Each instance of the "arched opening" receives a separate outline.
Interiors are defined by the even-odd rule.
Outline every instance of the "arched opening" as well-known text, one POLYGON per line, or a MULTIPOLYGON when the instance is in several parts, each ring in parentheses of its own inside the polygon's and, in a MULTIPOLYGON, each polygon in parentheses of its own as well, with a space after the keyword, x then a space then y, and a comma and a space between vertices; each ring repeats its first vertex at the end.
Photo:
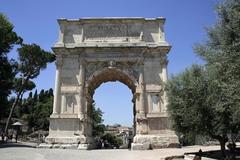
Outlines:
MULTIPOLYGON (((97 71, 88 79, 86 87, 87 107, 88 116, 89 115, 91 115, 91 111, 93 103, 95 104, 95 100, 94 95, 95 97, 95 91, 102 87, 103 86, 107 86, 109 85, 116 88, 116 85, 123 87, 124 87, 126 93, 126 91, 127 86, 130 91, 129 95, 131 96, 128 103, 128 107, 129 107, 129 103, 131 103, 131 107, 128 109, 132 111, 131 112, 132 116, 130 114, 129 117, 132 117, 132 121, 131 125, 128 127, 132 127, 131 131, 124 135, 122 135, 126 137, 121 137, 126 146, 128 142, 128 139, 133 138, 136 132, 136 123, 135 119, 136 111, 135 98, 135 94, 137 82, 129 73, 115 68, 106 68, 100 71, 97 71)), ((119 111, 120 114, 121 110, 126 109, 125 107, 120 107, 119 105, 116 109, 115 107, 117 106, 108 106, 113 108, 114 108, 119 111)), ((127 100, 122 96, 118 94, 116 90, 114 92, 120 96, 119 97, 118 101, 122 101, 127 100)), ((99 107, 97 102, 95 106, 99 107)), ((119 128, 115 130, 120 132, 119 128)), ((108 128, 107 129, 111 129, 111 126, 108 128)), ((105 112, 105 109, 101 111, 105 112)), ((107 98, 112 98, 109 94, 110 97, 107 98)), ((106 125, 109 121, 105 123, 106 125)), ((114 119, 113 117, 112 115, 112 119, 114 119)), ((114 122, 114 120, 110 121, 114 122)), ((116 120, 115 122, 118 123, 116 120)), ((103 95, 102 92, 101 95, 103 95)), ((118 103, 117 100, 116 103, 118 103)))
POLYGON ((93 98, 95 105, 96 108, 100 108, 103 112, 103 116, 104 124, 107 125, 112 126, 117 124, 128 127, 132 127, 133 123, 133 104, 132 99, 133 101, 133 95, 131 91, 126 85, 118 81, 114 82, 110 82, 102 83, 95 91, 93 98))
POLYGON ((115 68, 106 68, 100 71, 97 71, 92 74, 87 81, 86 87, 87 89, 87 96, 91 96, 92 97, 94 93, 96 88, 97 88, 103 83, 108 82, 112 82, 117 81, 121 82, 129 87, 133 94, 135 93, 137 82, 134 77, 130 75, 127 71, 123 71, 119 69, 115 68))

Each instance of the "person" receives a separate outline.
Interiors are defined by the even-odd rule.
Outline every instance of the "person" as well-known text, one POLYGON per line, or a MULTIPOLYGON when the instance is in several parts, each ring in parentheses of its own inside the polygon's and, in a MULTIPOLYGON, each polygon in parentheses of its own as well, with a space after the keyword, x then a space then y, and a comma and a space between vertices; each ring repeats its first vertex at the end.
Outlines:
POLYGON ((4 142, 4 133, 2 129, 1 132, 1 139, 2 137, 1 141, 4 142))
POLYGON ((104 140, 104 149, 107 149, 108 147, 108 141, 106 140, 104 140))
POLYGON ((8 137, 7 133, 4 133, 3 137, 4 136, 3 140, 4 138, 4 142, 7 142, 8 141, 8 137))
POLYGON ((41 139, 41 143, 44 143, 45 141, 45 136, 46 135, 42 134, 41 139))
POLYGON ((128 136, 128 148, 130 151, 131 147, 132 140, 131 136, 128 136))
POLYGON ((18 135, 17 131, 16 133, 16 138, 15 136, 16 142, 17 144, 18 135))
POLYGON ((104 142, 102 138, 100 141, 101 145, 101 149, 105 148, 104 147, 104 142))
POLYGON ((18 134, 17 130, 13 130, 12 135, 12 139, 15 139, 15 141, 17 144, 18 134))

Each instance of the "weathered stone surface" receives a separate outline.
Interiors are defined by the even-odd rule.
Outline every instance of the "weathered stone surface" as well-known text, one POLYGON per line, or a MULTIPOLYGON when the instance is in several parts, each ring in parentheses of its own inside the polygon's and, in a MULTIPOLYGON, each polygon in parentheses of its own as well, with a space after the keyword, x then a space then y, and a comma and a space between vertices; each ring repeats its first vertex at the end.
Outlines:
POLYGON ((60 25, 60 32, 59 39, 56 45, 59 46, 63 45, 63 44, 71 46, 91 45, 91 43, 98 43, 101 45, 105 44, 108 45, 114 43, 123 43, 127 44, 132 43, 137 43, 134 45, 138 45, 142 42, 148 43, 155 42, 159 42, 166 43, 164 35, 163 26, 165 19, 160 17, 155 19, 135 18, 87 18, 71 20, 72 19, 59 19, 58 21, 60 25))
POLYGON ((49 149, 53 147, 53 145, 51 144, 42 143, 38 145, 37 148, 45 148, 49 149))
POLYGON ((88 149, 93 146, 91 137, 92 133, 91 117, 88 116, 93 99, 93 95, 96 88, 105 82, 114 81, 120 81, 129 87, 133 94, 135 134, 133 148, 145 149, 152 148, 172 147, 178 143, 177 137, 172 131, 170 135, 171 126, 166 109, 167 103, 167 99, 163 84, 167 79, 167 54, 171 47, 165 40, 165 36, 163 28, 165 18, 155 18, 151 19, 139 18, 85 18, 76 20, 66 19, 59 19, 60 31, 59 38, 53 49, 56 56, 56 77, 54 98, 53 113, 50 118, 49 136, 46 138, 46 142, 52 144, 62 144, 67 148, 72 148, 66 144, 79 144, 78 149, 88 149))
POLYGON ((82 150, 86 150, 90 148, 89 144, 79 144, 77 149, 82 150))
MULTIPOLYGON (((151 149, 168 148, 178 148, 179 146, 179 144, 178 137, 174 134, 170 132, 168 133, 170 134, 166 134, 150 135, 137 135, 135 136, 133 141, 132 146, 138 146, 140 144, 145 144, 145 146, 150 146, 146 149, 151 149)), ((135 151, 138 147, 134 147, 136 148, 135 151)), ((139 147, 140 149, 141 147, 141 146, 139 147)))
MULTIPOLYGON (((71 137, 73 136, 65 137, 52 137, 48 136, 47 138, 46 136, 45 142, 55 144, 55 143, 64 144, 72 144, 81 142, 81 138, 79 137, 71 137)), ((85 140, 82 140, 82 142, 85 142, 85 140)))
POLYGON ((59 144, 53 144, 52 148, 53 148, 57 149, 61 147, 61 144, 57 143, 59 144))
POLYGON ((148 143, 132 143, 131 146, 131 150, 146 150, 150 149, 150 144, 148 143))
POLYGON ((60 149, 77 149, 78 145, 79 144, 62 144, 61 146, 60 144, 60 149))
POLYGON ((185 154, 184 156, 184 160, 201 160, 201 157, 197 156, 193 154, 185 154))

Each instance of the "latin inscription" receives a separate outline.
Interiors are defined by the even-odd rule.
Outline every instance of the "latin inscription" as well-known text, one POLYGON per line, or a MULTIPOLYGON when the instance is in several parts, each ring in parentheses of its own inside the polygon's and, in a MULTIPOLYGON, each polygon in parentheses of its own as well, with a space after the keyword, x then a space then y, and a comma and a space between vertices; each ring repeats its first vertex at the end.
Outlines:
POLYGON ((84 35, 86 40, 95 40, 120 39, 128 39, 126 38, 135 39, 139 39, 140 37, 140 30, 132 27, 128 27, 128 25, 117 24, 113 24, 103 25, 105 24, 99 25, 99 24, 97 25, 88 25, 84 30, 84 35))

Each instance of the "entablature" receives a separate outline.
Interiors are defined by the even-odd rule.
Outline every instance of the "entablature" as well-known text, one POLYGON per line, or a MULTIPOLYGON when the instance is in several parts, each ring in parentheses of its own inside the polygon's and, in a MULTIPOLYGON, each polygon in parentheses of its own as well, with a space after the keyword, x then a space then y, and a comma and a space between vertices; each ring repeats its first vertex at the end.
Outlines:
POLYGON ((57 42, 54 47, 64 47, 68 48, 81 47, 115 47, 146 46, 150 47, 161 46, 170 46, 165 40, 164 28, 163 27, 165 20, 166 19, 161 17, 157 18, 141 18, 137 17, 131 18, 118 18, 120 17, 112 18, 108 18, 92 18, 70 19, 57 19, 60 27, 59 38, 57 42))

